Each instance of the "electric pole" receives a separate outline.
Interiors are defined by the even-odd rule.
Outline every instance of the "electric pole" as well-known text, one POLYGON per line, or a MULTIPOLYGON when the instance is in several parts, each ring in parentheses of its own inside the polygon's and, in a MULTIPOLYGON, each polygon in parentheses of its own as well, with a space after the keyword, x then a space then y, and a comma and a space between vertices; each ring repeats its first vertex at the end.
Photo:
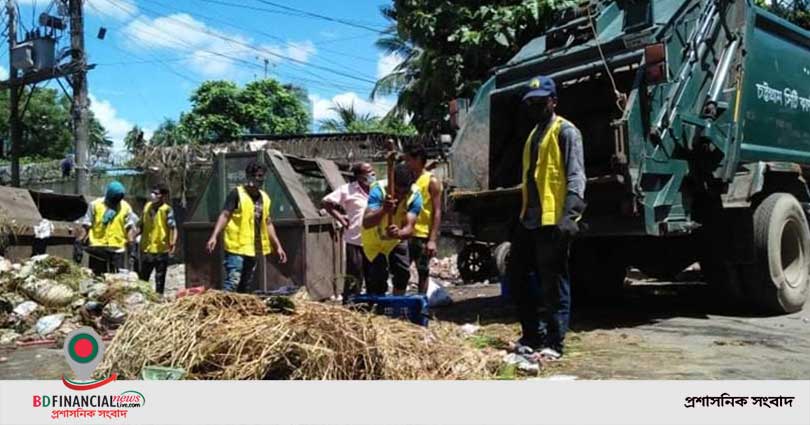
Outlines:
POLYGON ((20 92, 23 86, 17 86, 18 75, 18 71, 15 65, 12 52, 17 43, 17 24, 16 5, 14 0, 7 0, 6 5, 8 20, 9 60, 10 103, 9 114, 9 132, 11 163, 12 186, 16 187, 20 187, 20 166, 19 159, 20 147, 22 136, 22 125, 19 110, 19 104, 20 92))
POLYGON ((84 43, 83 0, 68 0, 69 6, 72 61, 77 67, 77 71, 71 78, 73 90, 73 103, 72 107, 73 129, 75 141, 77 190, 77 194, 84 195, 89 194, 88 141, 89 143, 88 127, 89 121, 88 116, 87 65, 84 43))

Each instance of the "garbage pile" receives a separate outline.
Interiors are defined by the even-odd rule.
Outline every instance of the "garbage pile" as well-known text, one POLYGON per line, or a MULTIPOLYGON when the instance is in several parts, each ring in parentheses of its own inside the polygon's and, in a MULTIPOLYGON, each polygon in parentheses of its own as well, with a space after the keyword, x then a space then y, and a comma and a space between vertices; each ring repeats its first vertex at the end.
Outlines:
POLYGON ((108 347, 102 363, 96 372, 99 377, 115 372, 125 379, 139 379, 144 369, 169 368, 182 370, 186 379, 358 380, 483 379, 492 377, 499 362, 471 346, 457 326, 445 324, 425 328, 402 321, 356 311, 340 306, 283 297, 262 298, 252 295, 208 291, 201 294, 182 297, 170 303, 152 305, 130 317, 118 331, 108 347))
POLYGON ((457 265, 457 256, 449 256, 451 257, 439 258, 434 257, 430 261, 430 275, 446 281, 455 282, 461 280, 457 265))
POLYGON ((22 264, 13 264, 0 256, 0 345, 38 341, 54 341, 58 343, 70 332, 82 326, 92 326, 102 335, 122 325, 128 316, 159 299, 157 295, 148 283, 140 282, 135 273, 107 274, 103 279, 94 277, 91 271, 62 258, 45 255, 33 257, 22 264))

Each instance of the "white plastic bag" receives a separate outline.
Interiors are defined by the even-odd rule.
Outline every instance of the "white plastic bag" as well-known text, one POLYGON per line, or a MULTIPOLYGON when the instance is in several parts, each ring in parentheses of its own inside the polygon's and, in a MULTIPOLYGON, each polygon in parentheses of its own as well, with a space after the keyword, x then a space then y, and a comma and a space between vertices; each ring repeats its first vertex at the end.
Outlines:
POLYGON ((446 289, 440 285, 435 282, 433 278, 429 278, 427 294, 428 302, 429 307, 438 307, 445 306, 453 303, 453 301, 446 289))
POLYGON ((38 320, 35 327, 38 334, 42 336, 47 336, 52 333, 61 326, 64 319, 64 314, 52 314, 54 315, 45 316, 38 320))
POLYGON ((25 318, 38 308, 40 306, 36 302, 32 301, 26 301, 14 307, 13 313, 21 318, 25 318))
POLYGON ((46 239, 50 237, 54 229, 53 225, 48 219, 43 219, 40 223, 34 226, 34 233, 36 239, 46 239))

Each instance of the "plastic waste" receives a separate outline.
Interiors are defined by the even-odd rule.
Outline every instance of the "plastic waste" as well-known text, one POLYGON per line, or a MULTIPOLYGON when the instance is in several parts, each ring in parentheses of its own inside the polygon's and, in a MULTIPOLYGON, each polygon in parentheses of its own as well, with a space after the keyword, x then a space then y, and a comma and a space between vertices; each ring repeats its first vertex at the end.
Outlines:
POLYGON ((17 315, 17 316, 21 318, 25 318, 29 316, 32 312, 36 310, 39 306, 36 302, 32 301, 25 301, 14 308, 13 313, 17 315))
POLYGON ((519 371, 528 374, 536 374, 540 371, 540 366, 537 362, 533 361, 522 355, 511 353, 503 357, 503 362, 509 365, 515 365, 519 371))
POLYGON ((68 305, 75 299, 77 294, 68 286, 49 279, 43 279, 29 278, 22 284, 22 290, 32 299, 43 305, 51 307, 63 307, 68 305))
POLYGON ((64 319, 64 314, 55 314, 43 317, 38 320, 35 326, 36 332, 41 336, 48 336, 61 326, 64 319))
POLYGON ((427 294, 428 302, 429 307, 438 307, 445 306, 453 303, 453 301, 446 289, 435 282, 433 278, 429 278, 427 294))
POLYGON ((116 302, 111 302, 106 305, 102 311, 102 317, 104 322, 114 327, 116 327, 121 324, 126 320, 127 314, 116 302))
POLYGON ((461 326, 461 331, 467 335, 472 335, 476 333, 480 328, 480 326, 470 323, 468 323, 461 326))

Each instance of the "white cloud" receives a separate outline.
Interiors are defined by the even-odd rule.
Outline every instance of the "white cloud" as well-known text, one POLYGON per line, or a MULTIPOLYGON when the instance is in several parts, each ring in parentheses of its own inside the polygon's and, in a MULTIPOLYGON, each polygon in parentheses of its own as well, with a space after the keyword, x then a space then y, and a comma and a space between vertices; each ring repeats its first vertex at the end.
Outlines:
POLYGON ((395 104, 395 100, 391 98, 382 98, 371 101, 361 97, 353 92, 346 92, 327 99, 314 94, 309 96, 313 106, 313 118, 316 124, 323 120, 337 117, 337 114, 330 109, 338 104, 348 106, 353 104, 356 111, 361 114, 369 114, 380 117, 384 116, 392 109, 395 104))
POLYGON ((142 16, 129 23, 124 29, 124 34, 138 47, 156 49, 191 49, 205 47, 212 44, 221 39, 216 37, 217 32, 210 29, 203 23, 184 13, 178 13, 170 15, 163 16, 152 19, 142 16))
POLYGON ((390 54, 380 54, 378 58, 377 67, 377 79, 381 78, 389 74, 393 71, 395 67, 402 63, 403 59, 401 56, 395 53, 390 54))
POLYGON ((124 149, 123 140, 129 130, 133 127, 133 123, 119 116, 117 111, 109 101, 98 99, 90 93, 90 109, 93 113, 95 117, 107 131, 110 139, 114 141, 113 150, 120 150, 124 149))
POLYGON ((240 74, 254 73, 262 68, 263 56, 274 64, 279 64, 285 56, 301 62, 307 62, 317 51, 312 41, 289 42, 284 45, 267 44, 254 48, 255 44, 252 39, 239 34, 221 31, 206 24, 185 13, 177 13, 152 19, 142 16, 129 23, 123 31, 128 40, 128 47, 134 49, 143 49, 174 52, 189 55, 185 63, 190 70, 209 78, 234 78, 240 74))
POLYGON ((287 56, 298 61, 303 62, 307 62, 311 56, 316 53, 316 49, 314 45, 311 41, 305 41, 303 42, 291 42, 287 43, 286 48, 287 56))
POLYGON ((0 66, 0 80, 4 80, 8 79, 9 75, 8 69, 2 66, 0 66))

